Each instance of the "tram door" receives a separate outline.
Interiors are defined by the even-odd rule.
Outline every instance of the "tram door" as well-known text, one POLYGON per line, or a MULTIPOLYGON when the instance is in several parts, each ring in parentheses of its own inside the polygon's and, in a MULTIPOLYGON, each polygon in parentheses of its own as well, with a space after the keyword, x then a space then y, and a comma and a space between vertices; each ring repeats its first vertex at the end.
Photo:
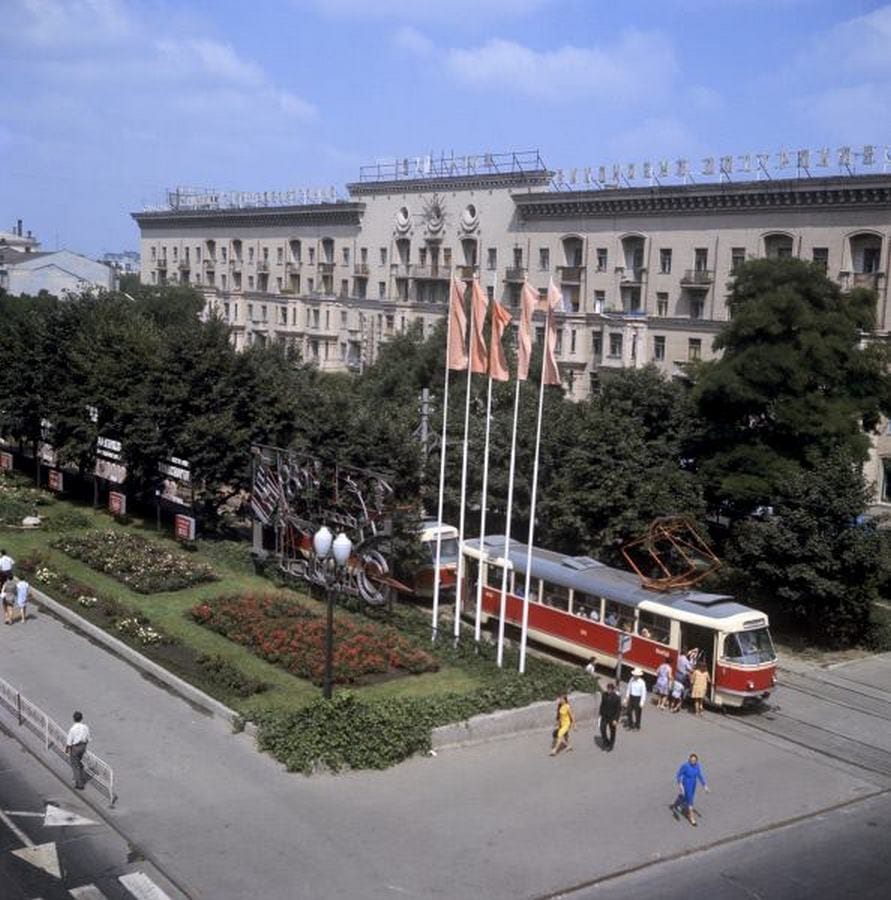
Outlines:
POLYGON ((706 659, 710 680, 708 696, 713 697, 715 678, 715 667, 717 655, 717 640, 718 634, 715 630, 702 626, 685 623, 681 623, 681 649, 688 649, 699 648, 699 659, 706 659))

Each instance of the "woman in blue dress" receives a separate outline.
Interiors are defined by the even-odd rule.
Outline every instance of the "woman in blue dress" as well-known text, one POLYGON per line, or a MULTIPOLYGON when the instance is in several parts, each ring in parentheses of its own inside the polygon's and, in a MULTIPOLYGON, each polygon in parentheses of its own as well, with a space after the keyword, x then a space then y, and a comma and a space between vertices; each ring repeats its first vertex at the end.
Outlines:
POLYGON ((694 816, 693 806, 697 783, 701 783, 705 791, 710 792, 706 780, 699 763, 697 754, 691 753, 688 759, 679 769, 676 777, 679 793, 675 801, 672 805, 672 811, 676 819, 679 812, 683 813, 692 826, 698 826, 694 816))

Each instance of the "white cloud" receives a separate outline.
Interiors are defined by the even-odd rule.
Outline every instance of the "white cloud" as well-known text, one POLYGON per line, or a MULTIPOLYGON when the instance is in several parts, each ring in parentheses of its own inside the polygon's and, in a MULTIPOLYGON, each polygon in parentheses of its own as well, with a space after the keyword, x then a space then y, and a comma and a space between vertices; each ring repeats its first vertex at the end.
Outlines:
POLYGON ((394 33, 393 40, 396 46, 413 54, 420 57, 427 56, 433 51, 434 47, 433 41, 417 29, 411 26, 403 26, 394 33))
POLYGON ((448 69, 456 79, 469 86, 482 89, 515 92, 543 100, 568 102, 583 97, 595 96, 605 104, 618 105, 650 95, 661 95, 676 75, 677 65, 673 49, 669 41, 658 33, 627 31, 615 45, 590 48, 567 46, 554 50, 538 51, 514 42, 501 39, 492 39, 483 46, 469 50, 452 49, 446 55, 448 69))
POLYGON ((488 21, 525 16, 554 3, 556 0, 294 0, 295 5, 302 9, 311 8, 324 16, 355 19, 394 19, 408 23, 412 22, 465 23, 471 16, 473 21, 487 20, 488 21))

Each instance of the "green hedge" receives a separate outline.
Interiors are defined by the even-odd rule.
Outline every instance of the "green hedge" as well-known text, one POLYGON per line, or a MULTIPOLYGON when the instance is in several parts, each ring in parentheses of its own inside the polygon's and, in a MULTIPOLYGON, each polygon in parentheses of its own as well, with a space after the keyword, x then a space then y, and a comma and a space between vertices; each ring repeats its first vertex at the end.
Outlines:
POLYGON ((577 690, 594 692, 597 680, 578 668, 570 668, 535 658, 527 658, 527 672, 520 676, 516 671, 515 653, 506 654, 504 669, 493 668, 490 659, 491 647, 465 643, 455 649, 437 648, 437 656, 460 656, 465 666, 472 659, 491 674, 490 685, 464 694, 449 694, 430 697, 361 700, 352 692, 342 691, 329 701, 320 699, 297 711, 265 713, 258 717, 260 748, 269 752, 290 770, 308 774, 320 769, 384 769, 415 754, 430 751, 432 728, 466 720, 475 715, 524 706, 537 701, 556 698, 559 694, 577 690))

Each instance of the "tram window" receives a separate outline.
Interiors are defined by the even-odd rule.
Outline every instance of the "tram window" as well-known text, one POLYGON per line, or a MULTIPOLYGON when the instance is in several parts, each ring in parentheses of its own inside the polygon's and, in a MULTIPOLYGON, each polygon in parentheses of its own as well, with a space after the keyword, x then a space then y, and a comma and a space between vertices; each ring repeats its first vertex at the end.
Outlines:
POLYGON ((658 641, 662 643, 668 643, 670 635, 670 620, 666 617, 648 611, 642 610, 639 613, 638 632, 641 637, 647 638, 658 641))
POLYGON ((543 586, 544 594, 544 605, 552 607, 564 611, 568 611, 569 607, 569 589, 564 586, 545 582, 543 586))
POLYGON ((634 607, 607 600, 604 620, 605 624, 615 628, 619 628, 627 632, 633 631, 634 625, 635 611, 634 607))
POLYGON ((503 569, 501 567, 491 565, 487 567, 487 583, 489 587, 497 589, 500 591, 502 580, 503 569))
POLYGON ((776 656, 768 628, 759 628, 754 630, 735 633, 727 635, 724 640, 724 658, 745 664, 755 664, 773 661, 776 656))
MULTIPOLYGON (((518 597, 523 598, 525 595, 525 575, 519 572, 515 574, 515 588, 513 593, 518 597)), ((532 577, 530 579, 530 600, 533 602, 539 602, 539 579, 532 577)))
POLYGON ((588 619, 592 621, 600 621, 601 598, 596 596, 586 594, 579 592, 575 592, 573 602, 573 612, 577 615, 588 619))

